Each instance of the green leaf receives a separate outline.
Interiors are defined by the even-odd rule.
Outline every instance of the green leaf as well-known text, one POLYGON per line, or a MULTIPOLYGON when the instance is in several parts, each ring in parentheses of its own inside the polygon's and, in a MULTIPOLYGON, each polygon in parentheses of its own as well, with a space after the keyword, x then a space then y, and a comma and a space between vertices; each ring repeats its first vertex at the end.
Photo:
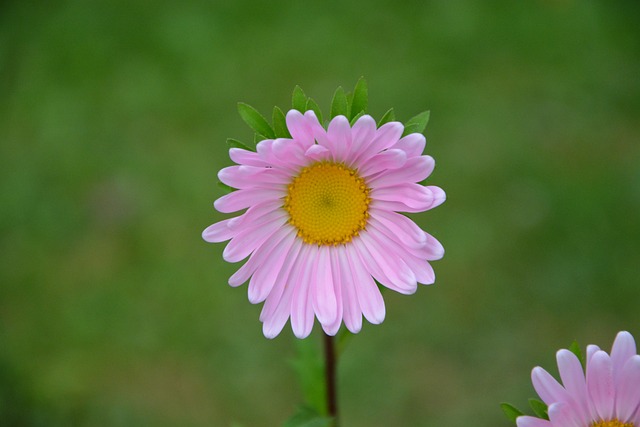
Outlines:
POLYGON ((247 104, 243 103, 238 103, 238 111, 242 119, 257 133, 265 136, 270 139, 275 138, 275 134, 269 123, 267 121, 256 109, 247 104))
POLYGON ((234 191, 236 191, 236 189, 225 184, 219 181, 217 183, 220 188, 226 193, 230 193, 234 191))
POLYGON ((295 86, 292 96, 292 108, 299 111, 303 113, 306 111, 307 101, 307 97, 304 92, 300 86, 295 86))
POLYGON ((238 148, 250 151, 255 151, 255 148, 252 148, 240 141, 232 138, 227 138, 226 142, 230 149, 231 148, 238 148))
POLYGON ((254 144, 256 144, 264 140, 268 139, 272 139, 273 138, 268 138, 265 136, 261 134, 257 133, 255 133, 254 138, 254 144))
POLYGON ((362 111, 359 113, 350 120, 350 123, 352 127, 353 125, 359 118, 365 114, 365 113, 366 112, 362 111))
POLYGON ((322 113, 318 105, 312 98, 308 98, 306 105, 306 111, 313 110, 320 123, 323 123, 322 113))
POLYGON ((413 133, 422 133, 426 127, 429 120, 430 111, 425 111, 415 116, 406 122, 404 130, 403 136, 413 133))
POLYGON ((540 418, 544 419, 549 420, 548 413, 548 408, 546 404, 539 400, 538 399, 530 398, 529 400, 529 404, 536 415, 540 418))
POLYGON ((586 365, 586 361, 583 353, 577 341, 575 339, 569 348, 570 351, 576 355, 580 362, 584 370, 586 365))
POLYGON ((518 417, 524 414, 523 413, 512 405, 508 403, 504 402, 506 403, 501 403, 500 406, 502 410, 508 419, 513 422, 516 422, 517 417, 518 417))
POLYGON ((272 118, 272 122, 276 138, 291 138, 291 135, 287 127, 286 122, 286 117, 283 111, 279 107, 275 106, 273 111, 272 118))
POLYGON ((353 97, 351 102, 350 117, 351 121, 356 116, 361 113, 366 113, 368 105, 368 89, 366 81, 362 76, 356 84, 353 93, 353 97))
POLYGON ((377 125, 379 127, 386 123, 391 122, 396 120, 395 115, 394 109, 390 108, 382 117, 378 122, 377 125))
POLYGON ((326 414, 326 387, 324 375, 324 361, 321 347, 316 340, 310 338, 302 340, 296 340, 295 343, 297 351, 296 357, 292 362, 293 367, 297 375, 303 394, 306 406, 312 408, 319 414, 326 414))
POLYGON ((302 406, 304 407, 299 408, 295 414, 284 423, 283 427, 330 427, 333 423, 333 418, 322 416, 311 408, 302 406))
POLYGON ((348 117, 348 103, 346 95, 342 87, 338 87, 335 92, 332 100, 330 114, 331 119, 339 115, 343 115, 348 117))

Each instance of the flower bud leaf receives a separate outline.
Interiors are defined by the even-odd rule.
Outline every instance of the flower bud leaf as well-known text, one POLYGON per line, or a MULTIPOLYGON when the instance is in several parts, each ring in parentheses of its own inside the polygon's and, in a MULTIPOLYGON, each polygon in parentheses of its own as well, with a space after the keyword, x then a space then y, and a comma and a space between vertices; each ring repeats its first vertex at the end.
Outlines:
POLYGON ((299 111, 302 113, 306 112, 307 100, 308 98, 300 86, 296 86, 293 91, 292 98, 292 108, 299 111))
POLYGON ((273 129, 267 121, 256 109, 249 105, 244 103, 238 103, 238 111, 242 119, 257 133, 271 139, 275 138, 275 134, 273 129))
POLYGON ((275 106, 273 111, 272 118, 272 124, 275 134, 276 138, 291 138, 291 135, 287 127, 286 122, 286 118, 284 113, 279 107, 275 106))
POLYGON ((357 120, 365 114, 365 113, 366 112, 362 111, 359 113, 350 120, 351 127, 357 120))
POLYGON ((243 149, 249 151, 255 151, 255 148, 252 148, 237 139, 229 138, 226 141, 227 145, 231 148, 238 148, 243 149))
POLYGON ((362 113, 366 113, 368 105, 368 89, 366 81, 362 76, 356 84, 353 92, 353 96, 351 102, 351 106, 350 110, 351 114, 350 118, 351 120, 359 114, 362 113))
POLYGON ((405 125, 403 136, 413 133, 422 133, 426 127, 429 120, 430 111, 425 111, 420 113, 407 121, 405 125))
POLYGON ((539 400, 534 398, 530 398, 529 400, 529 404, 532 409, 536 415, 540 418, 544 419, 549 420, 548 412, 548 408, 546 404, 539 400))
POLYGON ((348 118, 348 103, 346 95, 342 87, 338 87, 335 92, 332 100, 330 112, 330 117, 333 118, 339 115, 343 115, 348 118))
POLYGON ((523 412, 516 408, 512 405, 508 403, 504 402, 499 405, 508 419, 513 422, 516 422, 516 420, 519 416, 523 415, 523 412))
POLYGON ((390 108, 382 117, 378 122, 377 125, 379 127, 386 123, 391 122, 396 120, 395 115, 394 109, 390 108))
POLYGON ((586 364, 584 354, 581 349, 577 341, 578 340, 574 340, 572 344, 570 345, 569 350, 570 351, 576 355, 582 366, 584 371, 586 364))

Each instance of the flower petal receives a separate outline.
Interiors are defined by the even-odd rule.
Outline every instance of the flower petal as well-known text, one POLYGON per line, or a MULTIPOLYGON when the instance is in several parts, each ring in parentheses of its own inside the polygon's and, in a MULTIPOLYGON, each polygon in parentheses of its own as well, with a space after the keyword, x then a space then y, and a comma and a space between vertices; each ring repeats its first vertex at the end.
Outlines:
POLYGON ((413 183, 407 183, 399 185, 374 189, 371 192, 371 198, 376 201, 381 201, 396 202, 407 207, 400 210, 410 209, 414 211, 424 211, 430 208, 434 203, 434 195, 430 189, 421 185, 413 183))
POLYGON ((329 124, 327 131, 327 136, 326 140, 321 142, 331 153, 331 158, 335 161, 343 161, 350 149, 352 144, 352 134, 350 125, 348 119, 341 115, 340 115, 333 118, 329 124))
POLYGON ((289 233, 282 239, 281 243, 275 246, 266 256, 264 260, 251 277, 248 288, 248 299, 252 304, 256 304, 265 300, 271 291, 284 264, 296 237, 294 229, 288 229, 289 233))
POLYGON ((313 144, 315 145, 310 146, 305 153, 306 156, 316 161, 322 161, 326 160, 330 157, 331 153, 329 149, 324 146, 317 144, 313 144))
POLYGON ((586 365, 588 366, 590 362, 590 360, 595 353, 601 350, 597 345, 589 345, 587 346, 587 350, 586 365))
POLYGON ((263 333, 265 337, 271 339, 278 335, 282 330, 291 314, 291 304, 293 291, 296 286, 286 286, 286 283, 293 283, 296 279, 296 270, 301 265, 305 265, 306 259, 304 252, 304 248, 300 248, 300 251, 297 256, 288 277, 278 278, 279 288, 283 291, 278 295, 274 295, 273 301, 270 295, 267 299, 260 318, 263 322, 263 333), (269 304, 271 300, 273 305, 269 304))
POLYGON ((344 304, 342 290, 342 279, 343 275, 341 271, 339 259, 340 255, 340 248, 343 248, 343 245, 339 245, 330 249, 329 252, 331 267, 334 294, 336 299, 336 319, 331 324, 323 325, 323 329, 328 335, 333 336, 338 332, 344 316, 344 304))
POLYGON ((381 284, 402 294, 413 294, 417 289, 417 281, 413 273, 406 264, 399 258, 390 254, 385 253, 383 245, 375 238, 378 233, 372 232, 361 233, 359 238, 354 239, 352 242, 367 269, 381 284))
POLYGON ((397 238, 391 230, 372 217, 369 223, 369 227, 384 235, 388 248, 391 252, 396 254, 402 259, 415 275, 417 282, 424 284, 433 284, 435 280, 435 274, 430 264, 424 259, 413 255, 405 246, 398 242, 397 238))
POLYGON ((292 276, 292 273, 297 262, 303 245, 301 239, 295 239, 283 266, 280 270, 272 290, 268 295, 260 315, 260 321, 264 322, 269 317, 273 316, 283 296, 286 287, 291 289, 291 286, 287 286, 292 276))
POLYGON ((283 190, 263 189, 259 188, 257 189, 247 189, 234 191, 219 198, 214 203, 215 209, 223 213, 230 213, 242 210, 259 203, 272 200, 278 199, 284 196, 283 190))
POLYGON ((240 165, 243 165, 259 167, 265 167, 270 165, 262 159, 260 157, 256 152, 246 150, 238 148, 229 148, 229 156, 231 160, 240 165))
POLYGON ((422 155, 426 144, 425 136, 419 133, 412 133, 402 138, 395 144, 390 149, 400 149, 405 152, 407 157, 414 157, 422 155))
POLYGON ((575 354, 568 350, 563 349, 557 352, 556 357, 559 371, 562 381, 564 387, 572 398, 579 410, 577 411, 581 418, 581 422, 585 425, 589 424, 592 419, 589 413, 589 407, 588 403, 586 381, 584 372, 581 363, 575 354))
POLYGON ((243 266, 238 269, 229 279, 229 285, 233 287, 239 286, 248 280, 251 275, 262 265, 267 257, 286 235, 295 231, 292 226, 284 226, 273 234, 270 239, 266 240, 264 244, 258 247, 243 266))
POLYGON ((317 262, 318 252, 318 247, 313 245, 306 245, 299 260, 300 263, 297 269, 290 286, 294 287, 290 309, 291 313, 291 325, 295 336, 300 339, 305 338, 309 335, 312 329, 314 319, 312 297, 310 290, 310 280, 314 266, 317 262))
POLYGON ((546 371, 540 367, 535 367, 531 374, 533 386, 540 397, 548 406, 555 402, 567 400, 568 395, 565 389, 546 371))
POLYGON ((382 171, 393 169, 397 169, 403 166, 407 159, 407 155, 403 150, 395 149, 389 149, 374 156, 368 161, 362 165, 358 172, 361 177, 367 177, 382 171))
POLYGON ((370 143, 361 145, 357 147, 359 151, 353 159, 353 164, 359 166, 363 165, 372 157, 382 151, 389 148, 398 142, 402 134, 404 127, 400 122, 388 122, 377 129, 373 138, 370 143))
POLYGON ((319 321, 323 325, 328 325, 335 322, 337 314, 337 305, 336 296, 334 290, 332 269, 328 246, 320 246, 318 250, 317 258, 314 263, 314 275, 310 278, 313 298, 313 302, 314 310, 319 321))
MULTIPOLYGON (((344 245, 337 245, 336 250, 331 252, 334 254, 333 260, 337 262, 337 269, 340 274, 340 278, 343 309, 343 318, 346 328, 353 333, 358 333, 362 327, 362 311, 359 304, 356 292, 356 288, 358 284, 354 281, 348 259, 347 250, 344 245)), ((337 271, 335 265, 333 271, 337 271)))
POLYGON ((260 227, 254 228, 248 228, 240 232, 228 243, 223 252, 223 258, 228 262, 238 262, 245 258, 261 245, 287 222, 287 216, 275 210, 271 219, 260 227))
POLYGON ((592 357, 587 367, 587 386, 588 392, 592 406, 595 411, 602 420, 611 420, 614 416, 614 412, 615 396, 612 371, 612 363, 611 359, 607 353, 603 351, 598 351, 592 357))
POLYGON ((430 156, 425 155, 408 159, 403 167, 399 169, 395 169, 387 171, 369 180, 368 185, 372 188, 378 188, 387 187, 410 182, 415 183, 419 182, 427 178, 431 173, 435 165, 434 159, 430 156))
POLYGON ((289 183, 291 179, 287 174, 271 168, 262 168, 242 165, 240 166, 232 166, 221 169, 218 173, 218 177, 221 182, 225 184, 238 189, 261 188, 284 189, 284 186, 289 183))
POLYGON ((373 139, 376 133, 376 122, 370 115, 364 115, 358 119, 352 128, 352 142, 350 150, 346 154, 344 160, 349 167, 353 167, 354 161, 359 154, 364 150, 364 147, 368 146, 373 139))
POLYGON ((222 220, 207 227, 202 233, 202 237, 205 241, 210 242, 222 242, 231 239, 236 233, 228 227, 229 222, 234 218, 222 220))
POLYGON ((551 424, 554 426, 571 427, 584 427, 576 417, 574 413, 571 409, 570 404, 563 402, 559 402, 553 404, 549 406, 548 412, 551 424))
POLYGON ((352 246, 348 246, 346 252, 348 261, 352 275, 352 282, 358 298, 358 302, 364 316, 371 324, 381 324, 385 317, 385 310, 384 301, 381 294, 372 277, 365 269, 360 258, 352 246))
POLYGON ((621 372, 624 365, 626 364, 627 360, 637 354, 635 341, 633 337, 629 332, 621 331, 617 335, 614 341, 611 352, 611 357, 614 379, 614 383, 617 384, 621 381, 621 372))
POLYGON ((286 121, 287 127, 293 139, 302 145, 305 149, 314 144, 315 144, 315 134, 317 127, 321 127, 313 111, 308 111, 303 114, 296 110, 290 110, 286 115, 286 121))
POLYGON ((616 396, 616 415, 619 420, 623 422, 628 422, 633 420, 633 416, 640 408, 640 355, 634 355, 626 360, 627 361, 621 370, 620 381, 618 384, 616 396))
POLYGON ((530 416, 520 416, 516 419, 517 427, 553 427, 550 421, 530 416))
POLYGON ((422 247, 425 243, 427 239, 424 231, 417 226, 410 218, 398 213, 381 209, 377 209, 372 207, 370 211, 371 218, 378 221, 392 232, 399 240, 402 244, 411 247, 422 247))

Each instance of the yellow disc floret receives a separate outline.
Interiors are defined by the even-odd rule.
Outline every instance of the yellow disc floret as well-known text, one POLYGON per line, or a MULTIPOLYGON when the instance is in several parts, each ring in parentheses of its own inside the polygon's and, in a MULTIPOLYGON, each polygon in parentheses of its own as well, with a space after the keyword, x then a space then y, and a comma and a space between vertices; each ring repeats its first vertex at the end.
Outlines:
POLYGON ((633 423, 624 423, 618 420, 618 419, 614 419, 610 421, 601 421, 592 423, 592 427, 634 427, 633 423))
POLYGON ((370 190, 363 179, 353 170, 340 163, 326 162, 318 162, 304 168, 289 184, 287 194, 284 201, 284 208, 290 215, 290 223, 297 228, 299 237, 303 239, 305 243, 321 245, 335 245, 348 242, 362 230, 366 227, 369 216, 370 190))

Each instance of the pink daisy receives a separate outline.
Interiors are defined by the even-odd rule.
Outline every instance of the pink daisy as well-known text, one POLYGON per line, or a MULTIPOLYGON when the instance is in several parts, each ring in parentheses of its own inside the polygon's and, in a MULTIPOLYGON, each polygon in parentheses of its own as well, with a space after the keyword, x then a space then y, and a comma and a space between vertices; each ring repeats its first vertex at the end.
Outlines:
POLYGON ((562 385, 543 369, 538 366, 532 370, 532 381, 537 393, 548 406, 549 420, 526 416, 517 417, 517 427, 640 427, 640 357, 637 353, 635 342, 631 334, 627 332, 619 332, 615 340, 610 355, 593 345, 587 346, 586 376, 577 357, 570 350, 561 350, 556 354, 562 385))
POLYGON ((229 241, 222 256, 230 263, 249 258, 229 280, 230 286, 238 286, 249 280, 248 296, 251 303, 265 302, 260 316, 265 337, 272 338, 279 334, 290 317, 294 335, 302 339, 311 333, 315 316, 327 334, 334 335, 342 323, 355 334, 362 328, 362 315, 371 323, 381 323, 385 316, 384 302, 375 281, 402 294, 414 294, 418 283, 433 284, 435 277, 429 261, 440 259, 444 252, 442 245, 433 237, 419 228, 412 220, 397 212, 422 212, 440 205, 445 199, 445 193, 438 187, 417 184, 430 175, 434 167, 433 157, 422 155, 425 144, 425 136, 415 133, 402 137, 404 126, 398 122, 387 123, 378 128, 371 116, 363 115, 351 126, 345 116, 336 116, 325 131, 312 110, 303 114, 293 109, 286 116, 286 124, 292 138, 267 139, 257 143, 257 152, 231 147, 230 157, 237 165, 222 169, 218 175, 220 181, 238 190, 217 199, 213 205, 219 212, 230 213, 247 209, 242 215, 213 224, 204 230, 203 237, 208 242, 229 241))

